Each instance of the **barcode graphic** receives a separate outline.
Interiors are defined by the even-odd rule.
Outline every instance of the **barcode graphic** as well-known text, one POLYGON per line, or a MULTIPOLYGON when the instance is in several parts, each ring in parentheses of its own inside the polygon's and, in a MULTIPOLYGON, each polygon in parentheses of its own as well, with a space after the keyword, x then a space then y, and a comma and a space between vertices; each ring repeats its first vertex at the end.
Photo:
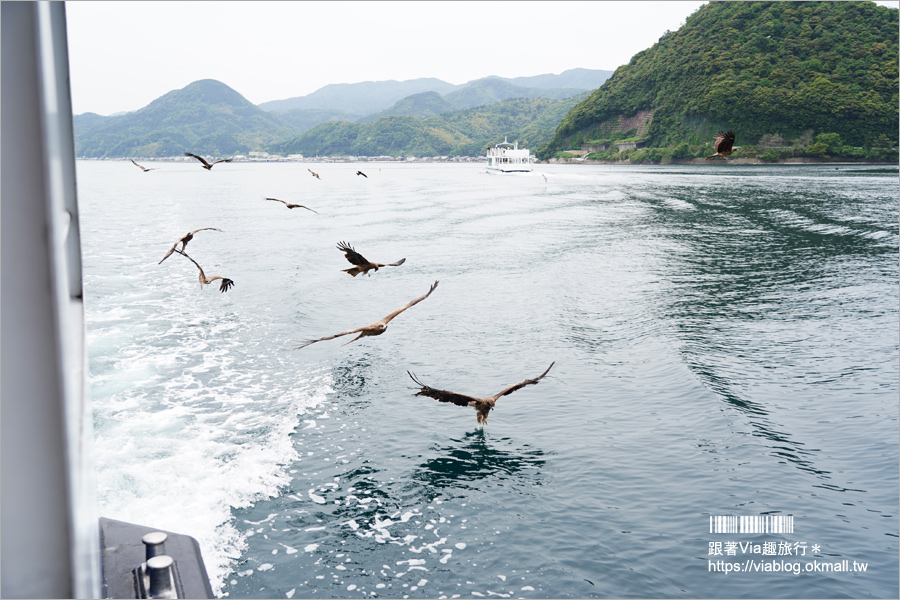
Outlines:
POLYGON ((793 515, 721 515, 709 517, 710 533, 794 533, 793 515))

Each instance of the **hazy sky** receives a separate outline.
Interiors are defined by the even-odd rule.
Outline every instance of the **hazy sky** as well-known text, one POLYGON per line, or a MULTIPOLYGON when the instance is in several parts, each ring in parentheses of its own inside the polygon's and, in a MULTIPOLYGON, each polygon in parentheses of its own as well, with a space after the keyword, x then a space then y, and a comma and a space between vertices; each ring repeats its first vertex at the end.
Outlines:
MULTIPOLYGON (((227 84, 255 104, 309 94, 328 84, 434 77, 456 85, 491 75, 514 77, 556 73, 573 68, 616 70, 636 53, 653 45, 668 30, 677 30, 705 1, 451 1, 447 2, 327 1, 272 2, 256 1, 126 1, 101 2, 79 1, 66 2, 73 113, 95 112, 103 115, 140 109, 163 94, 208 77, 227 84)), ((897 9, 897 0, 877 2, 897 9)))
POLYGON ((267 2, 257 1, 195 2, 75 1, 66 3, 73 113, 95 112, 104 115, 141 108, 165 93, 206 77, 224 82, 255 104, 309 94, 328 84, 434 77, 456 85, 490 75, 514 77, 556 73, 573 68, 614 70, 638 52, 655 44, 666 30, 676 30, 703 2, 528 1, 377 2, 267 2))

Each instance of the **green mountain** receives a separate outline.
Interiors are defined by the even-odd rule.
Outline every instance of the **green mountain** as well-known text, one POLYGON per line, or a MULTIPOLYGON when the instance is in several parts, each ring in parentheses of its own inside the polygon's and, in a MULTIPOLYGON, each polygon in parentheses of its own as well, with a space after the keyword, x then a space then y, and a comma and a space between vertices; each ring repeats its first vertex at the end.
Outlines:
POLYGON ((599 87, 612 75, 613 71, 577 68, 564 71, 559 74, 547 74, 503 79, 517 86, 535 88, 572 88, 580 90, 593 90, 599 87))
POLYGON ((452 112, 459 108, 448 101, 437 92, 430 91, 405 97, 385 111, 358 119, 359 122, 371 122, 385 116, 409 116, 421 118, 452 112))
POLYGON ((287 143, 273 145, 269 151, 284 154, 300 153, 309 156, 359 155, 364 156, 436 156, 481 155, 487 145, 503 141, 504 137, 519 141, 520 145, 534 147, 548 141, 559 122, 587 92, 583 96, 562 100, 539 98, 507 100, 487 106, 419 119, 408 116, 384 116, 370 123, 333 122, 319 124, 287 143))
POLYGON ((302 108, 289 109, 290 110, 273 113, 295 128, 299 131, 303 131, 311 128, 320 123, 337 120, 354 121, 362 117, 362 115, 334 109, 302 108))
MULTIPOLYGON (((406 81, 372 81, 349 84, 333 84, 327 85, 306 96, 297 97, 261 103, 259 107, 264 110, 278 113, 298 109, 318 109, 337 110, 361 116, 372 115, 387 110, 396 103, 407 97, 428 92, 435 92, 443 96, 472 87, 478 88, 484 80, 474 80, 457 86, 435 78, 420 78, 406 81)), ((564 71, 559 74, 546 74, 534 76, 513 78, 492 77, 484 78, 490 80, 497 79, 519 88, 561 89, 568 88, 568 93, 539 96, 555 98, 569 97, 582 91, 596 89, 611 75, 611 71, 577 68, 564 71)), ((518 93, 495 95, 479 103, 463 102, 454 103, 457 108, 467 108, 514 97, 540 97, 529 93, 518 93)))
POLYGON ((585 90, 573 89, 529 88, 517 85, 499 77, 487 77, 470 83, 458 90, 444 95, 444 99, 461 109, 483 106, 514 98, 539 98, 562 99, 573 96, 585 90))
MULTIPOLYGON (((260 109, 228 86, 215 80, 202 80, 168 93, 138 111, 106 117, 90 113, 74 116, 76 156, 91 158, 179 156, 185 151, 224 156, 280 148, 309 155, 353 154, 368 155, 413 155, 480 154, 487 143, 501 141, 503 133, 532 145, 546 142, 563 116, 576 102, 571 98, 564 101, 546 99, 576 95, 577 89, 522 87, 501 78, 493 77, 451 87, 462 106, 485 105, 469 114, 435 90, 404 96, 381 112, 369 117, 334 106, 323 108, 295 108, 277 113, 260 109), (498 102, 511 96, 542 101, 520 103, 498 102), (324 126, 315 131, 308 131, 320 124, 324 126), (366 137, 357 139, 363 130, 366 137)), ((410 91, 408 87, 389 85, 403 82, 373 82, 349 86, 359 93, 378 88, 384 94, 410 91)), ((526 78, 540 85, 551 85, 558 78, 598 76, 594 71, 526 78)), ((439 80, 417 80, 416 85, 430 85, 439 80)), ((334 94, 345 86, 326 86, 334 94)))
POLYGON ((561 99, 598 88, 613 72, 580 68, 567 70, 562 73, 513 78, 492 76, 455 85, 433 78, 424 78, 405 81, 374 81, 351 84, 334 84, 326 86, 306 96, 263 103, 259 107, 277 114, 292 124, 304 130, 323 122, 337 119, 349 121, 370 122, 384 116, 413 116, 419 118, 490 104, 513 98, 541 98, 561 99))
POLYGON ((551 142, 538 153, 542 159, 588 142, 638 136, 651 148, 682 146, 684 156, 701 155, 716 130, 732 129, 746 156, 767 146, 825 144, 818 150, 897 145, 898 130, 898 11, 867 2, 709 2, 690 16, 679 30, 667 33, 651 48, 638 53, 562 120, 551 142))
POLYGON ((272 112, 277 112, 295 109, 324 109, 337 110, 360 115, 367 115, 386 109, 403 98, 412 95, 430 91, 445 93, 453 90, 457 86, 434 78, 421 78, 405 81, 372 81, 349 84, 329 84, 305 96, 260 103, 259 108, 272 112))
POLYGON ((192 83, 185 87, 168 93, 139 110, 119 116, 80 115, 74 119, 75 147, 76 156, 91 157, 125 157, 130 156, 157 157, 181 155, 185 150, 217 155, 230 155, 242 153, 293 137, 300 131, 277 116, 260 109, 231 88, 220 82, 208 79, 192 83))
POLYGON ((491 77, 471 82, 459 90, 443 96, 435 92, 426 92, 404 98, 388 109, 380 113, 357 119, 358 122, 372 122, 384 116, 408 116, 424 119, 431 116, 442 115, 478 107, 493 105, 506 100, 528 98, 563 99, 579 96, 586 97, 586 93, 577 89, 526 87, 516 85, 502 78, 491 77))

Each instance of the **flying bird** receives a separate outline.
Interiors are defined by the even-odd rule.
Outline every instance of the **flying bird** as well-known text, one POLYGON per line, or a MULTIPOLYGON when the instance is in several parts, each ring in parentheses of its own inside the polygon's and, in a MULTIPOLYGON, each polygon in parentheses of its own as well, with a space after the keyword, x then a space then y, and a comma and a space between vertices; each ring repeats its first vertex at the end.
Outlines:
POLYGON ((354 277, 361 273, 371 275, 368 271, 373 270, 377 271, 380 267, 391 266, 400 266, 407 260, 403 258, 394 263, 387 264, 370 262, 364 257, 353 249, 347 242, 339 242, 337 248, 344 252, 347 260, 356 266, 343 271, 354 277))
POLYGON ((134 159, 131 159, 131 162, 136 166, 142 170, 143 172, 147 172, 151 170, 156 170, 156 168, 148 168, 136 163, 134 159))
POLYGON ((416 376, 408 371, 409 376, 421 389, 414 395, 431 397, 441 402, 450 402, 457 405, 474 407, 477 413, 477 422, 483 427, 486 423, 489 413, 495 406, 496 401, 501 397, 509 394, 527 385, 537 384, 544 377, 554 365, 555 360, 543 374, 533 379, 527 379, 519 383, 511 385, 500 392, 492 396, 481 398, 433 388, 421 383, 416 376))
POLYGON ((180 242, 182 245, 180 251, 184 253, 187 243, 191 241, 196 233, 200 231, 209 230, 221 231, 220 229, 211 227, 205 227, 190 232, 188 233, 177 241, 173 245, 159 262, 158 264, 160 264, 168 258, 173 252, 178 251, 176 248, 180 242))
POLYGON ((266 198, 266 200, 271 201, 275 201, 280 202, 286 205, 288 209, 300 208, 304 208, 318 214, 315 210, 300 204, 295 204, 286 202, 286 201, 275 198, 266 198))
POLYGON ((367 178, 367 175, 361 171, 358 170, 356 173, 357 176, 362 176, 366 178, 367 178))
POLYGON ((733 146, 735 139, 734 133, 731 131, 726 132, 720 131, 714 136, 714 146, 715 154, 706 157, 706 160, 717 157, 727 160, 727 156, 733 153, 735 150, 733 146))
POLYGON ((198 160, 202 163, 204 169, 211 170, 214 165, 223 162, 231 162, 233 159, 221 159, 217 160, 212 163, 207 162, 203 157, 185 151, 184 155, 187 156, 192 157, 198 160))
POLYGON ((307 170, 315 177, 315 178, 320 179, 320 175, 310 169, 307 170))
POLYGON ((199 271, 199 277, 201 290, 204 285, 210 284, 216 280, 221 280, 220 288, 220 292, 224 293, 234 286, 233 280, 220 276, 216 276, 209 278, 207 278, 201 266, 193 259, 188 255, 182 251, 175 251, 186 257, 198 267, 199 271))
POLYGON ((426 294, 413 300, 403 307, 396 310, 377 322, 370 325, 350 330, 333 335, 307 341, 294 349, 300 349, 316 342, 330 340, 342 336, 350 334, 359 333, 357 337, 342 345, 347 345, 363 337, 380 335, 386 331, 388 323, 402 312, 410 308, 428 297, 434 290, 440 282, 436 281, 434 283, 426 294))

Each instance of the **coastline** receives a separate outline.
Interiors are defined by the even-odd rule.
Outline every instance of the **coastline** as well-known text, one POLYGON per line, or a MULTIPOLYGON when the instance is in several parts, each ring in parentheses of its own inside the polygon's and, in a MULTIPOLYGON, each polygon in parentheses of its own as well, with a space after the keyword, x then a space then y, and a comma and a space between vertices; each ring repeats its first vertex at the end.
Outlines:
POLYGON ((846 165, 865 164, 895 165, 899 163, 873 159, 849 160, 842 158, 797 157, 773 161, 766 161, 755 158, 739 158, 723 160, 707 160, 703 158, 681 159, 674 159, 664 162, 633 162, 626 160, 621 161, 599 160, 576 160, 553 158, 537 162, 537 164, 608 165, 690 165, 713 164, 722 163, 740 165, 789 165, 812 164, 842 164, 846 165))

